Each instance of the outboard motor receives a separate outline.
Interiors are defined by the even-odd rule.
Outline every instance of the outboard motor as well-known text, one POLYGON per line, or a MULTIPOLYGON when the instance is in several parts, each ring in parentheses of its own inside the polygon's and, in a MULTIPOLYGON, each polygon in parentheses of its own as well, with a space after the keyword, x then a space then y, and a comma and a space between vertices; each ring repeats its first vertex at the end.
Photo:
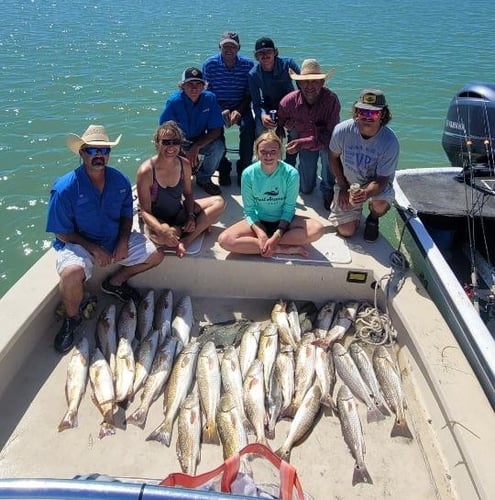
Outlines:
POLYGON ((473 164, 482 164, 493 172, 495 168, 495 84, 481 83, 470 83, 463 87, 452 99, 448 111, 443 133, 442 145, 452 166, 457 167, 473 166, 473 164))

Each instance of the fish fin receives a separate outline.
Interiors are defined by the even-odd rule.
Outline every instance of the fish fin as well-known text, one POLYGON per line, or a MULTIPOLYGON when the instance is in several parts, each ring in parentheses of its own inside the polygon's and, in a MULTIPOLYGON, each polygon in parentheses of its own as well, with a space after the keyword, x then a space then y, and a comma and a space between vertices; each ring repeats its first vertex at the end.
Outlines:
POLYGON ((336 404, 335 403, 331 395, 329 394, 323 394, 320 400, 320 403, 324 406, 331 409, 332 413, 336 414, 337 410, 336 404))
POLYGON ((293 419, 298 409, 298 405, 294 404, 296 403, 291 403, 286 409, 281 412, 280 418, 282 419, 284 418, 293 419))
POLYGON ((412 440, 413 438, 412 434, 405 419, 402 420, 396 419, 393 427, 391 433, 391 437, 403 437, 412 440))
POLYGON ((99 439, 102 439, 107 436, 114 435, 116 432, 114 425, 105 421, 103 421, 100 426, 99 439))
POLYGON ((392 414, 390 412, 383 402, 379 402, 378 400, 377 405, 377 406, 382 415, 388 417, 392 414))
POLYGON ((142 429, 144 429, 146 423, 148 412, 145 407, 139 407, 126 419, 126 423, 127 423, 138 426, 142 429))
POLYGON ((364 463, 360 465, 356 462, 354 469, 352 481, 353 486, 359 483, 362 483, 373 484, 372 478, 371 477, 364 463))
POLYGON ((146 441, 154 440, 159 442, 169 447, 171 442, 172 434, 172 426, 173 422, 169 422, 166 418, 161 425, 153 431, 150 434, 146 439, 146 441))
POLYGON ((369 423, 378 422, 385 419, 385 415, 374 405, 372 406, 367 408, 367 422, 369 423))
POLYGON ((61 421, 58 427, 58 432, 61 432, 68 429, 74 428, 78 426, 77 412, 73 410, 68 410, 61 421))
POLYGON ((220 444, 219 438, 216 427, 216 424, 214 420, 210 421, 207 421, 204 425, 202 429, 202 442, 210 444, 220 444))

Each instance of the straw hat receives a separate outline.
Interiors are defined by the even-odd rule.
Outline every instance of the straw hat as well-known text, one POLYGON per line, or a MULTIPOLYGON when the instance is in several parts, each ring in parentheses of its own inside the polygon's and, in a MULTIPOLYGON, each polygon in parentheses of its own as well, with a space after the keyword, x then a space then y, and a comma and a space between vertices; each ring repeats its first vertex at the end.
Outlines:
POLYGON ((328 80, 333 74, 335 70, 334 67, 325 74, 322 70, 320 65, 316 59, 307 59, 302 62, 300 74, 298 74, 291 69, 289 71, 290 77, 294 80, 328 80))
POLYGON ((81 137, 76 134, 69 134, 67 141, 67 145, 70 150, 79 156, 80 149, 86 145, 100 147, 115 147, 120 141, 122 135, 119 135, 115 141, 110 141, 107 133, 104 127, 100 125, 90 125, 83 134, 81 137))

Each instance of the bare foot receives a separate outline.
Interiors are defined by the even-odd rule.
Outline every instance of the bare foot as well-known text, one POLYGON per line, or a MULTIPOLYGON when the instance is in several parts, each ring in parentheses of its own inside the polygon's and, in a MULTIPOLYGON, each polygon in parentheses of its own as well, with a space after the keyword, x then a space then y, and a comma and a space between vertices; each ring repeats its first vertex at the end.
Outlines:
POLYGON ((296 255, 300 255, 304 257, 306 257, 309 255, 309 251, 307 250, 305 246, 299 245, 279 245, 277 249, 276 253, 281 254, 296 255))
POLYGON ((176 253, 176 254, 179 258, 183 258, 186 254, 186 249, 183 243, 181 242, 180 242, 175 249, 176 253))

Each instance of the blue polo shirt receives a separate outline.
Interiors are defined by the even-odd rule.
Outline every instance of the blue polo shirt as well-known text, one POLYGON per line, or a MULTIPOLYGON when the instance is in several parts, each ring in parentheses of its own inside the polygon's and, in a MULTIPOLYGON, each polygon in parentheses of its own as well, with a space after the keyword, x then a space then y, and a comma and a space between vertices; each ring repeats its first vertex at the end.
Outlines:
POLYGON ((254 63, 251 59, 237 55, 236 63, 234 67, 230 68, 225 65, 220 52, 219 54, 209 57, 203 64, 203 75, 208 84, 208 89, 215 94, 222 110, 228 109, 233 110, 249 95, 248 80, 247 80, 249 71, 253 68, 254 63))
POLYGON ((260 118, 262 113, 267 113, 271 110, 278 110, 279 103, 283 97, 295 89, 294 83, 289 74, 289 67, 299 75, 300 69, 296 62, 292 58, 276 56, 273 70, 269 72, 263 71, 259 63, 250 70, 248 77, 249 89, 256 118, 260 118))
MULTIPOLYGON (((94 187, 83 165, 57 179, 51 189, 46 230, 48 232, 65 234, 72 233, 78 233, 85 238, 103 247, 109 252, 113 252, 118 240, 121 218, 133 218, 133 210, 132 190, 129 178, 124 174, 111 167, 105 167, 105 186, 102 194, 94 187)), ((52 241, 54 248, 58 250, 64 247, 65 243, 56 238, 52 241)))
POLYGON ((195 104, 182 89, 173 93, 167 100, 159 119, 160 125, 169 120, 175 121, 180 127, 184 133, 187 139, 197 138, 205 133, 209 130, 223 127, 224 123, 221 110, 215 96, 212 92, 205 90, 201 93, 197 102, 195 104))

